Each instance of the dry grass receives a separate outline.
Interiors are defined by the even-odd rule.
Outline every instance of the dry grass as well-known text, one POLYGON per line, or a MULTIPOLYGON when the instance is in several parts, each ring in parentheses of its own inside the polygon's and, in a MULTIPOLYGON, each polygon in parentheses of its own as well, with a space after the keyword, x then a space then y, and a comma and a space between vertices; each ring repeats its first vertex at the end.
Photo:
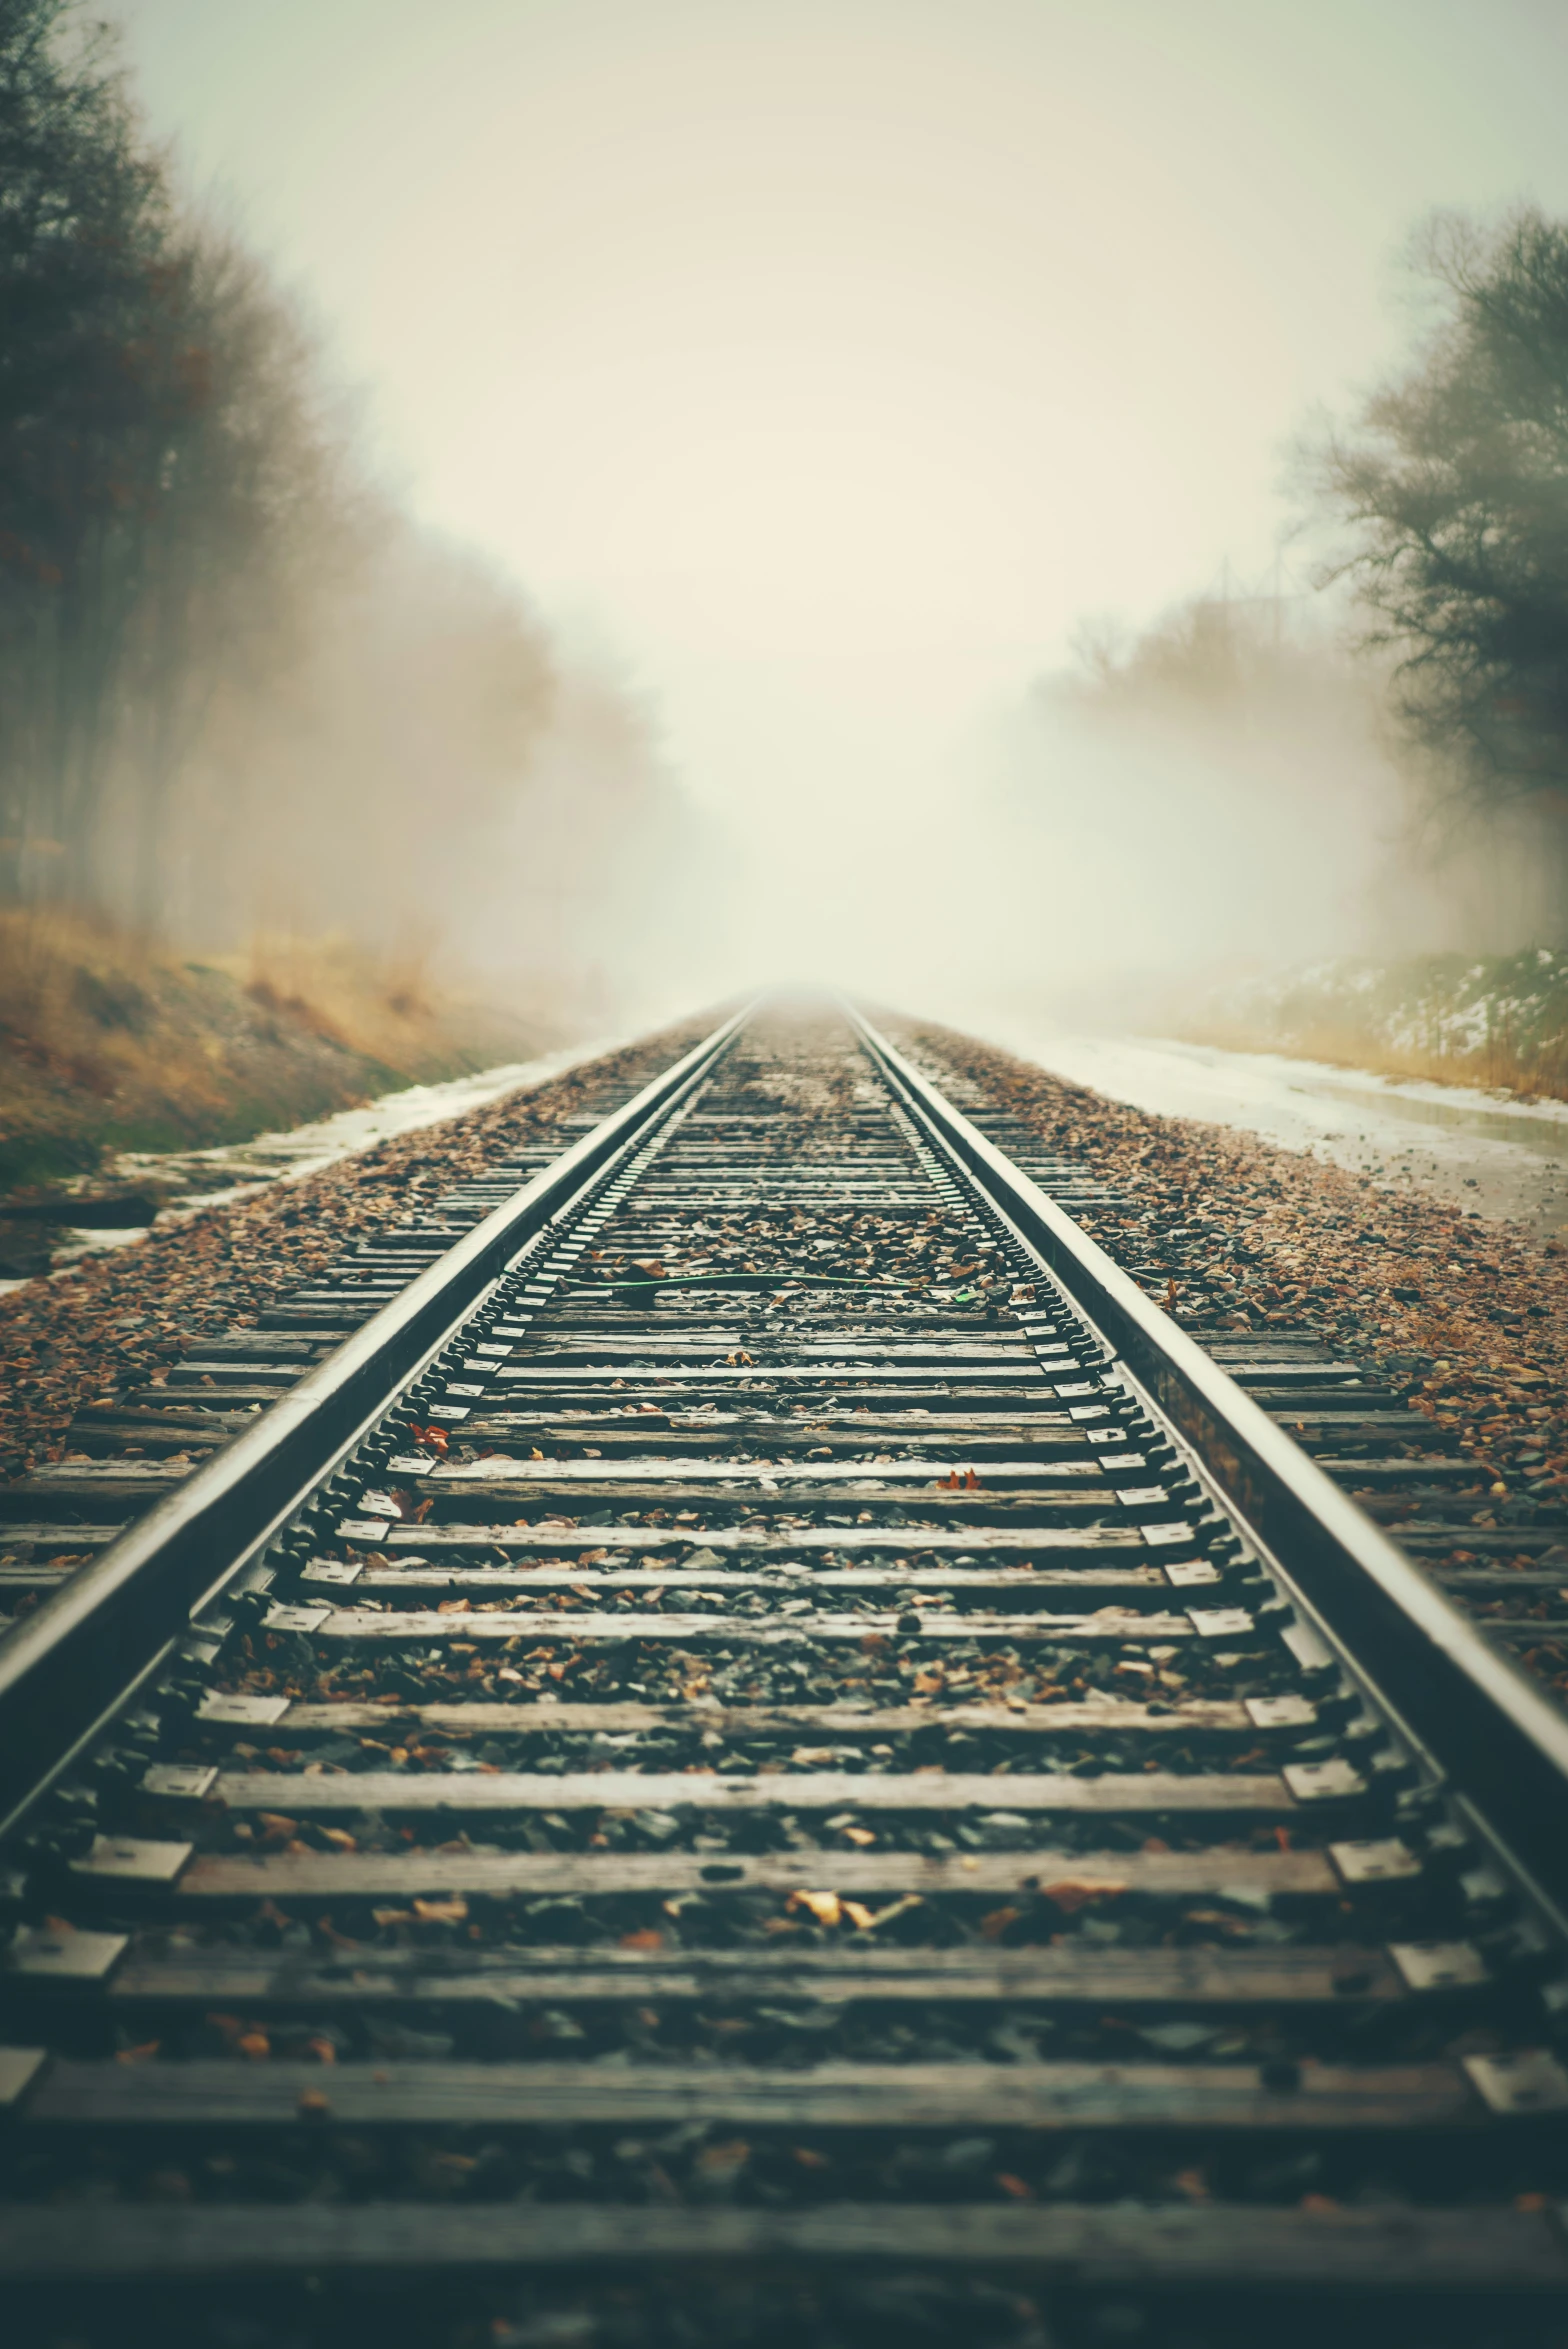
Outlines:
POLYGON ((81 913, 0 911, 0 1186, 93 1167, 103 1146, 155 1149, 231 1140, 345 1107, 402 1082, 431 1081, 532 1053, 564 1039, 567 1025, 539 1007, 486 1005, 440 980, 427 941, 379 957, 344 938, 257 937, 243 953, 192 960, 81 913))
POLYGON ((1568 949, 1536 946, 1501 955, 1446 951, 1391 958, 1345 956, 1298 970, 1239 977, 1216 985, 1181 1007, 1178 1032, 1191 1039, 1243 1050, 1279 1052, 1367 1070, 1392 1078, 1421 1079, 1509 1092, 1517 1096, 1568 1099, 1568 949))
MULTIPOLYGON (((0 1032, 5 1048, 4 1098, 29 1089, 27 1079, 111 1101, 159 1062, 160 1011, 176 966, 138 940, 93 917, 61 910, 29 911, 0 911, 0 1032)), ((183 1075, 198 1099, 212 1092, 212 1074, 198 1063, 183 1071, 164 1070, 166 1081, 183 1075)))
POLYGON ((1493 1038, 1471 1052, 1447 1052, 1392 1045, 1373 1032, 1328 1021, 1293 1026, 1288 1039, 1263 1024, 1208 1018, 1181 1024, 1177 1032, 1188 1040, 1244 1052, 1285 1054, 1398 1079, 1416 1079, 1509 1092, 1522 1099, 1541 1098, 1568 1099, 1568 1061, 1558 1056, 1524 1052, 1509 1038, 1493 1038))
POLYGON ((225 959, 251 1000, 312 1032, 378 1059, 405 1049, 409 1030, 443 1023, 451 998, 434 973, 434 948, 419 943, 375 956, 343 936, 310 940, 286 933, 258 933, 243 955, 225 959))

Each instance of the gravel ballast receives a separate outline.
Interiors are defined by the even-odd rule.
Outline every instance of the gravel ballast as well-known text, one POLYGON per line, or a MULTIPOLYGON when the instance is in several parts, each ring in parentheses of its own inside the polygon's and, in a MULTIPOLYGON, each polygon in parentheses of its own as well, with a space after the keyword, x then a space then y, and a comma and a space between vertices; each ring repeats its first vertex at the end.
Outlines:
MULTIPOLYGON (((1568 1260, 1556 1244, 1232 1132, 1119 1104, 952 1030, 899 1020, 893 1038, 933 1075, 1018 1118, 1051 1153, 1078 1164, 1116 1194, 1111 1202, 1076 1210, 1082 1222, 1181 1325, 1200 1338, 1276 1328, 1309 1331, 1368 1367, 1441 1435, 1444 1452, 1477 1462, 1465 1522, 1488 1537, 1488 1564, 1510 1563, 1498 1535, 1568 1526, 1568 1260)), ((158 1382, 197 1336, 247 1327, 282 1294, 326 1268, 350 1237, 395 1224, 417 1201, 543 1137, 574 1138, 564 1124, 600 1091, 689 1047, 709 1024, 699 1019, 571 1071, 536 1090, 379 1145, 306 1179, 158 1225, 143 1243, 85 1261, 0 1300, 0 1384, 5 1404, 0 1466, 10 1479, 66 1456, 75 1412, 158 1382)), ((1544 1657, 1544 1675, 1568 1685, 1568 1672, 1544 1657)), ((1538 1537, 1516 1563, 1541 1564, 1538 1537)))
MULTIPOLYGON (((1117 1194, 1111 1202, 1073 1210, 1081 1223, 1184 1330, 1213 1341, 1274 1330, 1310 1333, 1391 1389, 1396 1405, 1428 1421, 1411 1438, 1477 1464, 1444 1565, 1463 1569, 1478 1562, 1464 1543, 1477 1537, 1489 1569, 1568 1568, 1568 1255, 1518 1227, 1295 1154, 1226 1128, 1152 1114, 1107 1098, 945 1027, 891 1021, 890 1036, 939 1084, 953 1087, 983 1130, 989 1102, 1117 1194), (1529 1539, 1510 1551, 1511 1529, 1529 1539)), ((1568 1700, 1568 1637, 1519 1658, 1568 1700)))
MULTIPOLYGON (((299 1181, 158 1223, 142 1243, 87 1260, 0 1297, 0 1476, 11 1479, 64 1456, 71 1417, 85 1404, 114 1399, 162 1377, 196 1337, 252 1326, 258 1313, 339 1258, 345 1243, 393 1224, 452 1184, 563 1128, 602 1089, 672 1061, 709 1031, 713 1020, 698 1017, 470 1114, 380 1144, 299 1181)), ((562 1150, 578 1136, 561 1130, 562 1150)))

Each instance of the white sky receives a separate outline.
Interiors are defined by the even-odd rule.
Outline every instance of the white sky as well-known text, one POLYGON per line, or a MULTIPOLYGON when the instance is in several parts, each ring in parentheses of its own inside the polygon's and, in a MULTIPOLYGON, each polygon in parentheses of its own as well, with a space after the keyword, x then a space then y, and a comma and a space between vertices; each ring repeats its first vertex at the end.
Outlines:
POLYGON ((1526 194, 1568 210, 1568 9, 1561 0, 439 0, 119 0, 152 125, 176 137, 192 177, 231 189, 250 234, 310 296, 345 375, 365 382, 386 458, 421 514, 496 553, 546 608, 614 645, 662 711, 673 761, 691 790, 801 883, 823 854, 858 860, 893 807, 924 824, 982 770, 988 727, 1089 611, 1141 618, 1212 579, 1222 558, 1258 573, 1273 557, 1282 442, 1314 401, 1342 405, 1402 344, 1389 267, 1412 221, 1433 203, 1489 206, 1526 194))

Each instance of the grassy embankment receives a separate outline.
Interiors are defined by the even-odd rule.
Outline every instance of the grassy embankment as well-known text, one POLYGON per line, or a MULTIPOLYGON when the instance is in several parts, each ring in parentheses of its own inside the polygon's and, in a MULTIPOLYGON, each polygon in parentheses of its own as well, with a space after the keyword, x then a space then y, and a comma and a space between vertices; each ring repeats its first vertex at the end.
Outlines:
POLYGON ((501 1010, 442 987, 416 957, 399 966, 341 941, 258 940, 245 954, 188 960, 81 916, 0 914, 0 1195, 98 1170, 116 1150, 156 1151, 231 1143, 331 1113, 405 1084, 438 1081, 545 1051, 568 1039, 570 1025, 530 1007, 501 1010))
POLYGON ((1424 1078, 1509 1091, 1521 1097, 1568 1098, 1568 951, 1539 948, 1500 958, 1444 954, 1388 962, 1345 957, 1277 978, 1234 985, 1179 1023, 1179 1033, 1188 1038, 1241 1050, 1280 1052, 1405 1078, 1424 1078))

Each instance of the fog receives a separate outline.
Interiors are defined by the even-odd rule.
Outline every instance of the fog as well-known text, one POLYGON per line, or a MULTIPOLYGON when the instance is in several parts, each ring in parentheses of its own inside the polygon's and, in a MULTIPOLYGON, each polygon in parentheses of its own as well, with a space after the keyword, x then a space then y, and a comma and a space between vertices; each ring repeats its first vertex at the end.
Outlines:
MULTIPOLYGON (((272 0, 261 10, 190 0, 122 0, 118 10, 148 116, 195 187, 221 182, 249 237, 303 293, 344 381, 363 385, 377 461, 421 525, 452 535, 525 589, 553 642, 594 647, 643 718, 657 836, 602 813, 570 848, 521 800, 463 944, 499 965, 522 904, 536 953, 569 936, 630 1016, 772 977, 823 977, 955 1018, 1026 1000, 1143 1019, 1165 986, 1234 963, 1528 927, 1529 907, 1412 870, 1407 792, 1358 686, 1257 689, 1220 712, 1096 705, 1070 649, 1087 615, 1115 615, 1133 643, 1221 578, 1267 583, 1293 512, 1280 487, 1284 443, 1316 405, 1351 401, 1404 346, 1393 259, 1413 220, 1436 203, 1489 208, 1525 193, 1568 207, 1568 17, 1540 0, 1277 0, 1118 0, 495 0, 272 0)), ((1336 615, 1304 617, 1294 578, 1287 626, 1330 671, 1336 615)), ((532 754, 566 774, 562 738, 532 754)))

